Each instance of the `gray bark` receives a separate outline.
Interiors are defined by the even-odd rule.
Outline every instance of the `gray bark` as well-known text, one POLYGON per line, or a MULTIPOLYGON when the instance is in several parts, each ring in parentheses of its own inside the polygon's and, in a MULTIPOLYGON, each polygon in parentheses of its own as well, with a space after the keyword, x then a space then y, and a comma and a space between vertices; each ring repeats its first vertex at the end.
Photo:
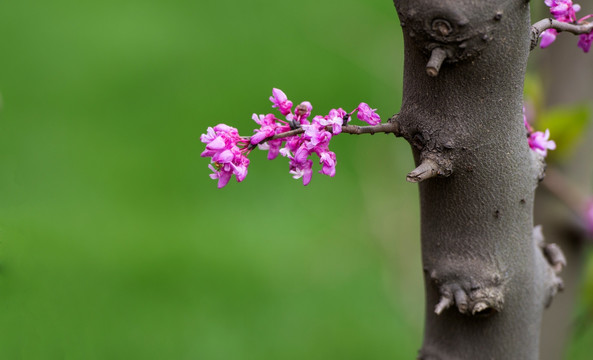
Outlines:
POLYGON ((398 134, 410 142, 418 168, 408 175, 408 180, 420 183, 422 259, 425 273, 426 313, 424 339, 420 359, 537 359, 539 332, 543 309, 561 284, 544 254, 546 248, 551 260, 556 258, 553 248, 545 247, 539 236, 533 236, 533 207, 534 191, 543 175, 543 159, 528 148, 522 117, 522 89, 530 43, 530 23, 528 2, 521 0, 474 1, 470 0, 394 0, 403 30, 405 50, 403 102, 400 113, 391 120, 397 124, 398 134))

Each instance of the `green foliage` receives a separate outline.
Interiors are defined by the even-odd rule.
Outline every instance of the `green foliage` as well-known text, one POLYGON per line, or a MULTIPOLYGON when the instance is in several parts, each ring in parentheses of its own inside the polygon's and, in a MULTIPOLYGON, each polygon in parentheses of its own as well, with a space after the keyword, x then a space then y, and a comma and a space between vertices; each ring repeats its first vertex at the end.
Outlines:
POLYGON ((575 315, 573 330, 574 334, 571 345, 569 348, 569 358, 576 360, 586 360, 591 358, 591 342, 593 339, 593 278, 593 253, 590 249, 584 257, 587 259, 582 283, 583 284, 581 300, 575 315))
POLYGON ((537 113, 543 109, 545 105, 544 93, 543 92, 544 87, 541 81, 541 77, 528 72, 524 81, 524 102, 532 106, 537 113))
POLYGON ((584 281, 582 302, 586 305, 589 313, 589 317, 593 320, 593 308, 591 308, 591 304, 593 304, 593 252, 589 251, 587 258, 588 259, 584 274, 584 281))
POLYGON ((335 106, 353 107, 363 100, 375 106, 386 119, 400 108, 402 53, 393 3, 384 1, 317 2, 140 0, 86 2, 59 0, 46 2, 8 1, 0 2, 0 30, 3 35, 0 62, 0 91, 4 101, 0 124, 0 359, 236 359, 413 359, 420 345, 423 312, 416 187, 405 183, 405 173, 413 167, 408 145, 386 136, 335 138, 338 167, 335 179, 317 175, 306 189, 290 176, 285 159, 268 162, 264 152, 253 153, 249 176, 241 185, 233 181, 221 192, 210 178, 199 137, 211 125, 226 121, 247 134, 254 128, 251 114, 272 111, 268 98, 273 87, 281 87, 294 101, 311 100, 315 111, 324 112, 335 106), (311 209, 323 215, 323 220, 312 220, 311 209), (371 154, 385 154, 375 163, 371 154))
POLYGON ((557 144, 557 149, 550 152, 548 161, 554 161, 571 154, 581 141, 590 118, 591 110, 588 104, 555 107, 545 112, 541 113, 538 117, 536 125, 539 130, 550 129, 551 137, 557 144))
POLYGON ((561 161, 574 153, 574 151, 581 142, 591 117, 591 108, 590 104, 584 104, 566 105, 549 108, 546 104, 543 91, 544 88, 540 77, 532 75, 528 75, 525 80, 524 89, 524 95, 527 114, 532 116, 533 126, 538 131, 550 130, 551 138, 558 145, 556 150, 548 152, 547 162, 552 163, 561 161))
POLYGON ((89 2, 56 0, 43 2, 9 1, 0 2, 0 30, 3 35, 0 62, 0 90, 3 100, 0 125, 0 359, 234 359, 411 359, 420 345, 423 309, 416 186, 405 183, 405 173, 413 168, 409 145, 386 136, 336 138, 337 178, 316 177, 306 189, 289 176, 287 163, 266 161, 264 153, 254 153, 247 179, 241 184, 232 182, 221 192, 208 176, 207 161, 198 156, 203 148, 198 136, 209 126, 224 121, 247 133, 253 128, 251 114, 269 112, 271 87, 281 87, 294 101, 309 100, 320 113, 335 106, 352 107, 365 100, 387 118, 399 109, 403 55, 393 2, 348 0, 339 3, 310 0, 295 2, 262 1, 112 0, 89 2), (311 216, 312 207, 324 217, 311 216))

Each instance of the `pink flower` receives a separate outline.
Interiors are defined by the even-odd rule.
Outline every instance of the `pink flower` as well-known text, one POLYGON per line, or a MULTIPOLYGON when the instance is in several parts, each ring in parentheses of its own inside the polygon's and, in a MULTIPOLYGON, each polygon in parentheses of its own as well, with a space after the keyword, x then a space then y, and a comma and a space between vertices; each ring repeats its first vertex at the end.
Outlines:
POLYGON ((530 102, 526 101, 524 101, 523 112, 523 118, 525 127, 529 135, 535 131, 531 125, 531 122, 533 122, 534 115, 534 111, 533 106, 530 102))
POLYGON ((279 126, 276 122, 276 118, 271 114, 265 115, 261 115, 253 114, 252 119, 262 127, 254 130, 256 134, 252 136, 250 141, 252 145, 257 145, 263 140, 272 136, 276 133, 276 129, 279 126))
POLYGON ((312 174, 312 168, 313 162, 307 158, 311 153, 304 144, 295 150, 294 157, 287 148, 280 149, 280 153, 284 156, 290 158, 289 165, 289 173, 292 174, 294 179, 303 178, 303 185, 305 186, 309 184, 311 180, 312 174))
POLYGON ((547 150, 552 150, 556 149, 556 145, 553 140, 549 140, 550 134, 548 129, 546 129, 545 134, 539 131, 531 134, 528 139, 528 143, 531 149, 537 153, 543 156, 547 156, 547 150))
POLYGON ((213 167, 211 163, 207 166, 214 172, 210 176, 211 179, 218 179, 218 188, 221 189, 226 186, 234 173, 237 179, 237 183, 243 181, 247 175, 247 166, 249 166, 249 159, 243 156, 237 162, 219 163, 215 162, 213 167))
POLYGON ((261 115, 253 114, 252 119, 261 126, 260 129, 255 129, 256 134, 251 137, 250 142, 253 145, 257 145, 263 140, 274 135, 277 126, 276 119, 273 114, 261 115))
POLYGON ((208 128, 206 133, 201 135, 200 140, 207 145, 200 156, 212 158, 209 167, 212 171, 211 178, 217 179, 219 188, 226 186, 234 174, 239 183, 246 178, 250 161, 247 157, 255 146, 263 150, 268 150, 268 159, 273 159, 280 155, 289 158, 289 172, 297 179, 302 178, 304 186, 311 182, 313 161, 311 157, 314 153, 318 156, 321 167, 319 173, 333 177, 336 172, 336 154, 328 149, 332 137, 342 132, 342 126, 348 123, 353 113, 358 112, 357 117, 371 125, 376 125, 380 123, 380 117, 366 103, 362 103, 349 114, 341 108, 333 109, 325 116, 315 116, 310 120, 312 109, 311 103, 307 101, 301 102, 292 113, 292 103, 281 89, 274 88, 270 99, 273 104, 285 117, 286 121, 275 117, 273 114, 261 115, 253 114, 252 118, 259 126, 251 137, 241 137, 236 129, 224 124, 220 124, 212 128, 208 128), (284 133, 301 128, 303 132, 295 131, 298 135, 288 136, 284 133), (283 134, 279 139, 268 140, 278 134, 283 134))
POLYGON ((558 34, 557 30, 553 29, 548 29, 544 31, 540 34, 541 39, 540 46, 541 48, 545 48, 552 44, 555 40, 558 34))
MULTIPOLYGON (((545 0, 545 4, 550 7, 550 11, 556 20, 568 23, 581 23, 585 20, 593 16, 593 14, 588 15, 578 20, 576 17, 576 12, 580 11, 581 7, 577 4, 573 4, 572 0, 545 0)), ((540 36, 541 40, 540 47, 545 48, 555 41, 558 32, 554 29, 545 30, 540 36)), ((580 47, 585 53, 589 52, 593 38, 593 31, 588 34, 581 34, 579 37, 578 47, 580 47)))
POLYGON ((329 144, 332 137, 331 133, 325 130, 325 126, 319 122, 325 119, 320 116, 316 116, 313 121, 313 124, 309 125, 302 125, 302 127, 305 131, 303 135, 303 139, 305 140, 305 144, 312 152, 314 148, 326 148, 329 144))
POLYGON ((290 130, 290 126, 284 121, 282 125, 276 121, 282 121, 278 119, 272 114, 262 115, 253 114, 252 119, 261 126, 260 129, 255 129, 256 134, 251 137, 250 142, 253 145, 258 145, 259 148, 263 150, 269 150, 268 155, 268 159, 271 160, 275 159, 278 155, 283 141, 282 139, 270 140, 264 144, 259 144, 265 139, 279 133, 285 132, 290 130))
POLYGON ((379 115, 375 113, 376 109, 371 109, 368 104, 364 103, 360 103, 360 104, 356 110, 358 110, 357 116, 359 120, 366 122, 370 125, 375 125, 380 124, 381 120, 379 115))
POLYGON ((591 45, 593 41, 593 31, 587 34, 581 34, 579 37, 578 47, 582 49, 585 53, 588 53, 591 47, 591 45))
POLYGON ((291 152, 296 152, 297 149, 303 144, 304 140, 303 138, 298 136, 293 136, 295 137, 290 137, 286 142, 286 149, 291 152))
POLYGON ((235 174, 238 182, 240 182, 244 180, 247 174, 247 168, 249 164, 249 159, 241 155, 232 161, 225 163, 213 162, 214 166, 211 164, 209 164, 209 168, 214 172, 209 176, 213 179, 218 179, 218 189, 225 187, 233 174, 235 174))
POLYGON ((299 163, 303 163, 307 161, 308 158, 311 154, 312 153, 305 144, 303 144, 296 150, 292 159, 299 163))
POLYGON ((576 22, 576 12, 580 11, 580 5, 576 4, 573 4, 572 0, 545 0, 545 4, 550 8, 550 12, 555 18, 557 20, 564 22, 576 22))
POLYGON ((303 162, 296 162, 290 161, 290 169, 289 173, 292 174, 294 179, 298 179, 302 177, 303 179, 303 185, 306 186, 310 183, 312 176, 312 164, 313 164, 311 160, 307 160, 303 162))
POLYGON ((282 139, 275 139, 277 140, 272 140, 268 141, 266 145, 268 146, 268 160, 272 160, 276 158, 278 155, 282 145, 283 141, 282 139))
POLYGON ((330 151, 325 151, 327 152, 323 152, 319 155, 320 159, 320 164, 322 164, 322 170, 318 172, 320 173, 332 177, 334 176, 336 171, 335 167, 337 162, 336 161, 336 156, 334 152, 330 151))
POLYGON ((332 135, 339 135, 342 131, 342 126, 344 121, 338 110, 332 109, 328 115, 324 117, 316 116, 313 120, 324 126, 332 126, 332 135))
POLYGON ((344 124, 347 124, 351 119, 350 120, 350 115, 344 110, 341 108, 337 108, 339 109, 333 109, 329 111, 328 117, 334 118, 332 117, 338 117, 342 118, 344 124))
POLYGON ((270 97, 270 101, 273 103, 273 107, 277 107, 281 113, 285 116, 291 113, 292 103, 287 97, 283 91, 274 87, 273 92, 273 96, 270 97))
POLYGON ((227 185, 232 175, 232 171, 228 171, 228 169, 225 171, 220 171, 214 167, 210 164, 207 166, 214 172, 209 176, 213 179, 218 179, 218 189, 222 188, 227 185))
POLYGON ((203 143, 206 143, 206 150, 200 155, 203 157, 221 156, 224 151, 229 150, 237 143, 242 140, 238 135, 238 131, 236 129, 223 124, 219 124, 213 128, 208 128, 206 134, 202 134, 200 138, 203 143))
POLYGON ((306 101, 298 105, 295 110, 295 119, 298 123, 303 124, 304 124, 306 120, 310 115, 312 110, 312 106, 310 102, 306 101))
POLYGON ((301 137, 296 136, 288 139, 286 147, 279 150, 280 154, 290 159, 289 166, 289 170, 295 179, 303 177, 303 184, 307 185, 311 182, 313 161, 309 157, 314 153, 319 156, 322 167, 320 173, 331 176, 335 176, 336 155, 328 149, 329 143, 333 135, 325 129, 325 118, 317 115, 313 120, 312 124, 300 126, 305 130, 301 137))
POLYGON ((212 128, 208 128, 206 134, 202 134, 200 138, 202 142, 206 144, 206 148, 201 155, 203 157, 211 157, 211 163, 208 167, 214 172, 209 176, 213 179, 218 179, 218 189, 226 185, 234 173, 238 182, 243 181, 247 174, 247 168, 249 164, 249 160, 246 156, 249 152, 248 146, 250 141, 239 136, 237 129, 224 124, 220 124, 212 128))

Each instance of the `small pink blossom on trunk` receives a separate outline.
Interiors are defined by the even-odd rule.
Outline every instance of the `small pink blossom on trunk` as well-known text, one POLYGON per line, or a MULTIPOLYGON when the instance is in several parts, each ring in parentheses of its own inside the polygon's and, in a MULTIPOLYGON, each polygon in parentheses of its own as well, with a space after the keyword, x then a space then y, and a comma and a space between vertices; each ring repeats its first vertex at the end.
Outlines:
POLYGON ((556 149, 556 145, 553 140, 549 140, 550 136, 549 129, 546 129, 545 133, 538 131, 533 133, 529 136, 528 141, 530 148, 537 153, 543 156, 547 156, 547 150, 552 150, 556 149))

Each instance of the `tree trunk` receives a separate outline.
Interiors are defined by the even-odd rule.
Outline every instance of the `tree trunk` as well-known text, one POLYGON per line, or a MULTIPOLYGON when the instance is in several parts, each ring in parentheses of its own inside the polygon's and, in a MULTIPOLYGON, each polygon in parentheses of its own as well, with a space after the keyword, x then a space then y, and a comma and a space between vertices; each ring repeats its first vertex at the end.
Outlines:
POLYGON ((522 90, 530 43, 529 2, 522 0, 475 1, 471 0, 394 0, 403 30, 405 53, 403 101, 401 111, 391 120, 398 124, 399 132, 411 145, 418 168, 408 175, 408 180, 420 183, 422 256, 425 274, 426 316, 424 339, 420 359, 537 359, 539 331, 543 310, 559 286, 559 280, 543 255, 541 239, 533 234, 533 207, 534 191, 543 174, 543 158, 529 149, 522 117, 522 90))

